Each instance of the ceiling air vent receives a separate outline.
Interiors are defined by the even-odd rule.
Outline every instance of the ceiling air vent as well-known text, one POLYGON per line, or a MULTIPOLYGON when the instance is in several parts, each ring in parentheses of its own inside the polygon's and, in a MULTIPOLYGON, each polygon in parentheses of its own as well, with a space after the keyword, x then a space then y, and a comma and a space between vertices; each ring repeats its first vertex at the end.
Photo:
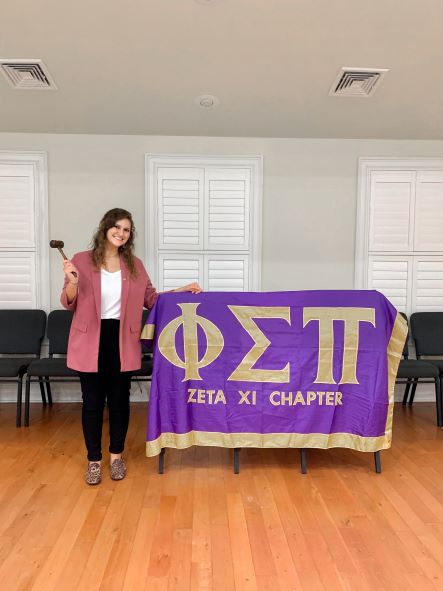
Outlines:
POLYGON ((340 96, 361 97, 366 98, 372 96, 384 76, 390 70, 386 69, 356 68, 351 68, 343 67, 340 71, 329 93, 332 96, 340 96))
POLYGON ((19 60, 15 59, 0 59, 0 68, 13 87, 19 89, 57 89, 43 62, 39 59, 26 60, 24 59, 19 60))

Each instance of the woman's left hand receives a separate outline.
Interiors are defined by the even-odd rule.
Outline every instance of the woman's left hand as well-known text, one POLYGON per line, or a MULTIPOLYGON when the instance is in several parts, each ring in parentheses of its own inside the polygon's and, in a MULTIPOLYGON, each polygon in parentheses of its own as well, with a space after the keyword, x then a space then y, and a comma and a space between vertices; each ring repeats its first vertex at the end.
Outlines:
POLYGON ((182 287, 178 288, 173 291, 178 292, 190 292, 196 294, 201 293, 203 290, 199 285, 197 282, 193 282, 182 287))

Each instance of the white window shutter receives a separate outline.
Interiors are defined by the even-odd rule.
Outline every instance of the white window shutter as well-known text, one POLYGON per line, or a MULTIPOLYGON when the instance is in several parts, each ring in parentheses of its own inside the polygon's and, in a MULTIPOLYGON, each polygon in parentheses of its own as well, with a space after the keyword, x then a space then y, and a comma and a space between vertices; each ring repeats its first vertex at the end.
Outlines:
POLYGON ((12 152, 0 151, 0 217, 2 224, 0 235, 0 308, 42 308, 48 312, 50 308, 48 213, 47 176, 46 154, 41 152, 12 152))
POLYGON ((6 164, 0 164, 0 217, 2 224, 2 230, 0 234, 0 247, 10 248, 25 247, 34 247, 35 243, 35 184, 33 166, 25 164, 10 165, 6 164))
POLYGON ((371 173, 370 208, 369 233, 369 250, 382 252, 399 251, 410 251, 413 247, 413 223, 412 225, 415 197, 415 171, 377 171, 371 173))
POLYGON ((205 174, 205 202, 207 206, 205 210, 205 249, 212 250, 222 249, 227 250, 247 250, 249 246, 249 224, 250 192, 251 186, 249 169, 207 168, 205 174))
POLYGON ((161 253, 159 256, 158 281, 158 291, 167 291, 181 287, 189 283, 196 282, 203 283, 203 256, 199 255, 172 253, 161 253))
MULTIPOLYGON (((359 197, 357 227, 356 279, 367 279, 367 287, 372 288, 378 289, 386 295, 398 309, 409 314, 418 311, 443 311, 443 158, 415 159, 378 159, 370 158, 360 160, 359 197), (362 260, 368 265, 363 267, 362 260)), ((356 280, 356 287, 366 287, 360 283, 356 280)))
POLYGON ((393 305, 402 312, 409 313, 409 309, 410 295, 412 287, 412 257, 370 255, 368 269, 368 289, 373 289, 379 291, 388 298, 393 305))
POLYGON ((205 271, 206 283, 205 288, 209 291, 249 291, 249 280, 248 255, 219 255, 211 254, 205 256, 205 271))
POLYGON ((192 156, 147 154, 146 159, 146 209, 148 214, 147 249, 147 261, 153 272, 153 279, 160 290, 172 289, 193 281, 198 281, 205 290, 223 290, 240 291, 260 289, 262 164, 261 157, 253 156, 192 156))
POLYGON ((23 252, 4 252, 0 251, 0 309, 28 309, 37 307, 36 296, 36 276, 35 253, 23 252))
POLYGON ((443 311, 443 256, 419 256, 414 259, 413 280, 414 288, 413 292, 412 305, 413 311, 443 311))
POLYGON ((443 171, 421 171, 417 173, 415 232, 414 251, 443 251, 443 171))
POLYGON ((197 168, 164 167, 157 170, 157 181, 159 248, 174 250, 181 248, 200 250, 203 246, 203 212, 204 170, 197 168))

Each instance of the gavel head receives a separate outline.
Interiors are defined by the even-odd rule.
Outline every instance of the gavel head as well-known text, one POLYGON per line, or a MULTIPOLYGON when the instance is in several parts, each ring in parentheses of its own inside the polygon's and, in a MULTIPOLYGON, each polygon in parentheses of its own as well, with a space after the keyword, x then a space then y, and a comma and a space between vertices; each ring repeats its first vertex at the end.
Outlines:
POLYGON ((64 246, 64 242, 60 240, 51 240, 49 244, 51 248, 63 248, 64 246))

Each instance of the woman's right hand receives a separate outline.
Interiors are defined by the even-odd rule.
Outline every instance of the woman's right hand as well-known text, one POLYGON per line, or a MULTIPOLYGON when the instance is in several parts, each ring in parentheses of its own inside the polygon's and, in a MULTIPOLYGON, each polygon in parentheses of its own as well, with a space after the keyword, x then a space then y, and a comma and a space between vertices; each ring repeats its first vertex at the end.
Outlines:
POLYGON ((69 260, 64 260, 63 263, 63 269, 66 277, 71 285, 78 285, 79 277, 79 273, 77 269, 73 263, 69 260))

